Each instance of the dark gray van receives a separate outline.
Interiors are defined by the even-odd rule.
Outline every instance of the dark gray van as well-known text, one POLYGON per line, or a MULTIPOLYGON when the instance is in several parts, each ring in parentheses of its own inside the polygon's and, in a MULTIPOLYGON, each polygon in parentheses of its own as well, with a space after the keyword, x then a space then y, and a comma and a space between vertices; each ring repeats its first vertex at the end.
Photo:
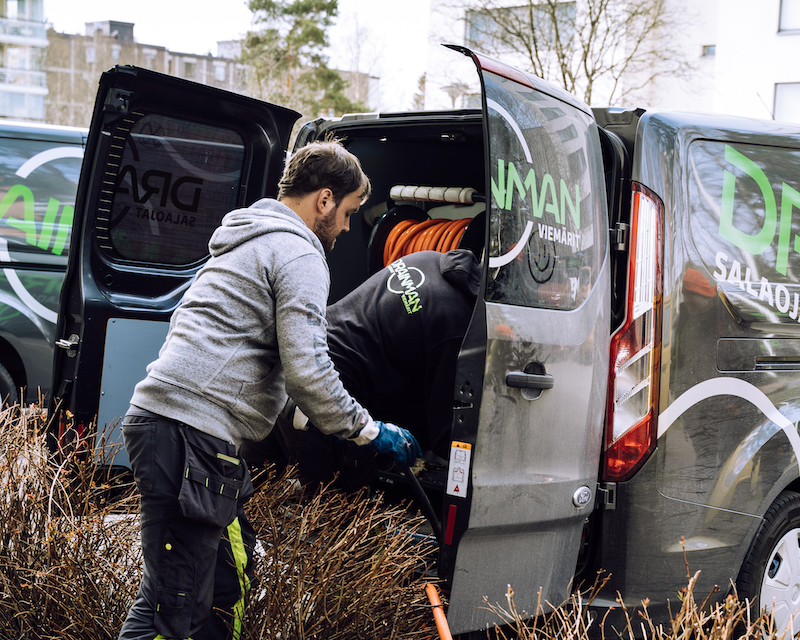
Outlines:
POLYGON ((19 401, 33 402, 49 392, 52 375, 53 346, 59 294, 66 267, 75 200, 86 134, 83 129, 4 121, 0 125, 0 400, 12 404, 19 401))
MULTIPOLYGON (((439 112, 368 114, 308 123, 294 144, 332 134, 343 137, 373 181, 373 193, 331 255, 332 299, 339 299, 383 265, 393 228, 436 218, 464 218, 458 246, 470 248, 483 258, 483 286, 460 352, 452 398, 451 454, 445 471, 420 478, 440 529, 438 571, 449 592, 448 620, 452 633, 464 635, 498 621, 483 602, 503 602, 510 583, 518 608, 534 612, 541 587, 543 602, 559 603, 576 583, 604 568, 611 576, 606 599, 595 602, 602 615, 617 591, 632 606, 649 597, 651 613, 661 621, 687 579, 684 552, 692 570, 702 570, 700 586, 736 587, 765 606, 775 599, 784 625, 798 606, 800 524, 798 295, 800 224, 791 218, 799 199, 800 130, 779 124, 631 110, 591 109, 560 89, 474 52, 455 48, 475 61, 482 85, 482 109, 439 112)), ((141 69, 120 66, 102 76, 79 188, 69 266, 60 303, 50 428, 56 443, 73 423, 79 430, 114 423, 124 414, 133 387, 161 346, 169 316, 207 255, 206 241, 226 211, 275 193, 296 112, 141 69)), ((380 482, 402 487, 404 476, 386 471, 380 482)))

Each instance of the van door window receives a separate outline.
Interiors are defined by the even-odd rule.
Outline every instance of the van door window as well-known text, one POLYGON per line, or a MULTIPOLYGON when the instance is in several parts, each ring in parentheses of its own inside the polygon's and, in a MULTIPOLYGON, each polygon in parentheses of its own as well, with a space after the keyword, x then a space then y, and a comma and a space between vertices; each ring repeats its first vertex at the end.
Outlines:
POLYGON ((605 230, 597 213, 602 210, 601 193, 592 190, 592 184, 601 184, 601 170, 594 159, 601 157, 596 137, 587 134, 595 126, 591 117, 545 94, 497 76, 485 74, 491 157, 498 159, 491 169, 490 270, 486 299, 509 304, 567 310, 574 309, 584 302, 597 279, 605 250, 605 230))
POLYGON ((208 253, 208 239, 226 213, 237 206, 245 155, 245 144, 240 134, 230 130, 152 113, 139 118, 131 127, 128 120, 115 128, 106 162, 106 176, 100 197, 101 207, 94 228, 101 250, 113 260, 163 265, 189 265, 204 259, 208 253))

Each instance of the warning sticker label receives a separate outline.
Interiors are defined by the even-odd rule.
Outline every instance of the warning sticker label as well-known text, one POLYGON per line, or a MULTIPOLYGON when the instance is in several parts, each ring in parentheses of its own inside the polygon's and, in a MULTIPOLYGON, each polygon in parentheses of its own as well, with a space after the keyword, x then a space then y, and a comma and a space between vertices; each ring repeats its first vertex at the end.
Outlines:
POLYGON ((451 446, 448 470, 446 493, 453 496, 467 498, 468 478, 472 445, 465 443, 453 441, 451 446))

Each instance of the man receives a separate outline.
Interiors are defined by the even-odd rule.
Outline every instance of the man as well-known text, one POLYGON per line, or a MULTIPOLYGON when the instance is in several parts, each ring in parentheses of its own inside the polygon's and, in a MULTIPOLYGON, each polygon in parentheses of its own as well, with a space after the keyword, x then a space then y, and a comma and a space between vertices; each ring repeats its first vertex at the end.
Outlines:
POLYGON ((141 536, 144 561, 143 581, 119 636, 125 639, 185 638, 218 640, 231 634, 239 638, 244 593, 250 587, 253 534, 241 507, 252 491, 248 472, 238 453, 243 441, 266 438, 287 398, 287 391, 321 431, 389 454, 408 464, 419 455, 419 446, 409 433, 393 425, 372 420, 368 412, 346 392, 328 356, 325 327, 325 310, 330 280, 324 252, 331 250, 339 233, 349 230, 349 218, 369 196, 370 184, 357 159, 336 141, 304 146, 289 160, 281 180, 277 200, 262 199, 250 207, 227 214, 209 242, 211 258, 199 272, 171 319, 169 332, 156 360, 147 367, 147 377, 136 386, 122 430, 141 498, 141 536))
MULTIPOLYGON (((331 357, 346 389, 371 412, 394 422, 405 424, 414 434, 424 449, 445 460, 449 455, 456 359, 473 310, 480 283, 481 268, 471 251, 457 250, 442 254, 431 251, 414 253, 398 260, 375 274, 352 292, 328 308, 328 341, 331 357)), ((288 421, 279 420, 280 436, 286 445, 289 461, 298 462, 301 475, 308 481, 326 482, 339 473, 338 484, 346 490, 354 490, 368 483, 377 469, 374 454, 346 442, 328 437, 316 430, 305 430, 305 420, 294 415, 291 427, 288 421)), ((259 458, 256 445, 249 445, 245 457, 257 463, 259 458)))

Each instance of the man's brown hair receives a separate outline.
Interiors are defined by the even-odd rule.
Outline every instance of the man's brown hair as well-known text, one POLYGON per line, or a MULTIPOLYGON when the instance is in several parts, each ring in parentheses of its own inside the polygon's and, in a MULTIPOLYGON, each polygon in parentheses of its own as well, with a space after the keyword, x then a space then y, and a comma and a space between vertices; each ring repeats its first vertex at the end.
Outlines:
POLYGON ((358 158, 347 150, 339 140, 333 139, 324 141, 310 143, 296 151, 288 161, 278 186, 278 201, 288 197, 297 198, 328 187, 333 193, 333 199, 337 206, 350 193, 362 191, 362 203, 367 200, 371 192, 371 183, 362 169, 358 158))

